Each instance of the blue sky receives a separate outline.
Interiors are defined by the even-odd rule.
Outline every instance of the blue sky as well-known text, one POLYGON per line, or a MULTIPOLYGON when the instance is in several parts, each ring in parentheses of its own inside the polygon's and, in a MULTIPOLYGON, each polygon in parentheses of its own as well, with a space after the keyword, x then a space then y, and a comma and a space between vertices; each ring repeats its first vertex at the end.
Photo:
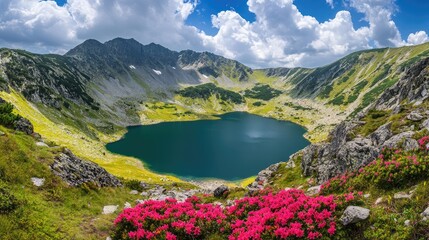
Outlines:
MULTIPOLYGON (((188 18, 186 22, 203 30, 208 34, 213 35, 217 33, 218 29, 214 28, 211 23, 211 15, 215 15, 219 12, 232 9, 239 13, 242 17, 251 22, 255 21, 256 15, 249 11, 246 0, 201 0, 192 14, 188 18)), ((398 0, 396 2, 398 9, 393 18, 401 32, 402 37, 406 37, 411 33, 422 30, 429 32, 429 1, 423 0, 398 0)), ((369 25, 364 20, 364 14, 358 12, 353 8, 349 7, 341 1, 334 1, 334 9, 323 0, 295 0, 294 3, 303 14, 313 16, 320 22, 326 21, 335 17, 336 13, 341 10, 346 10, 352 12, 352 20, 356 28, 369 25)), ((57 1, 61 4, 65 0, 57 1)))
POLYGON ((0 0, 0 47, 19 48, 40 53, 64 53, 87 39, 94 39, 104 42, 117 37, 133 38, 144 44, 155 42, 176 51, 187 49, 199 51, 209 51, 225 57, 237 60, 251 67, 314 67, 328 64, 355 51, 383 47, 397 47, 421 44, 429 41, 429 1, 417 0, 161 0, 27 0, 23 1, 9 0, 0 0))

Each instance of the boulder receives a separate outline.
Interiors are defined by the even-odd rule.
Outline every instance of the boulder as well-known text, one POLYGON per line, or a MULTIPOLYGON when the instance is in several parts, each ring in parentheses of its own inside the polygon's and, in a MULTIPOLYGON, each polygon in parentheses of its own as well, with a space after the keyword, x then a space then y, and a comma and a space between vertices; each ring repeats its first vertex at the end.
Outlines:
POLYGON ((421 146, 419 146, 418 141, 412 138, 407 138, 403 140, 402 146, 403 150, 408 151, 417 149, 421 146))
POLYGON ((381 197, 380 197, 376 199, 375 204, 376 205, 381 204, 383 202, 383 198, 381 197))
POLYGON ((311 196, 315 195, 319 193, 321 189, 321 185, 317 185, 319 186, 314 186, 307 189, 306 193, 311 196))
POLYGON ((66 149, 55 158, 54 163, 50 165, 51 171, 56 175, 63 179, 67 183, 72 186, 77 186, 82 184, 91 182, 100 187, 117 187, 122 186, 121 182, 115 177, 99 166, 93 162, 85 161, 77 157, 70 151, 70 150, 66 149))
POLYGON ((422 217, 427 217, 425 218, 429 217, 429 207, 427 207, 421 214, 422 217))
POLYGON ((149 184, 146 183, 142 181, 140 183, 140 187, 145 190, 146 189, 150 188, 149 187, 149 184))
POLYGON ((136 190, 132 190, 131 189, 130 194, 135 195, 139 194, 140 193, 136 190))
POLYGON ((415 133, 416 132, 410 131, 406 131, 408 132, 403 132, 399 134, 395 135, 390 138, 383 144, 382 143, 382 147, 389 148, 393 148, 400 147, 399 145, 403 143, 404 143, 404 141, 408 139, 412 139, 412 138, 415 133))
POLYGON ((45 179, 46 178, 42 178, 32 177, 31 180, 34 186, 40 187, 44 185, 45 179))
POLYGON ((427 120, 423 121, 422 125, 421 123, 421 128, 424 128, 428 130, 429 132, 429 119, 425 119, 427 120))
POLYGON ((345 226, 350 224, 360 222, 368 218, 370 213, 370 210, 368 209, 356 206, 348 206, 344 212, 340 219, 341 223, 345 226))
POLYGON ((395 193, 394 195, 394 199, 411 199, 412 195, 413 194, 409 194, 402 192, 398 192, 400 193, 395 193))
POLYGON ((264 187, 274 175, 277 170, 278 170, 280 163, 276 163, 271 165, 267 168, 259 172, 254 182, 250 183, 247 187, 248 190, 254 192, 264 188, 264 187))
POLYGON ((42 142, 36 142, 36 146, 41 147, 49 147, 46 143, 42 142))
POLYGON ((390 129, 391 128, 391 124, 390 122, 381 126, 374 132, 369 136, 374 146, 375 145, 380 145, 384 143, 387 140, 392 137, 393 134, 392 133, 390 129))
POLYGON ((107 205, 103 207, 103 209, 102 214, 108 215, 106 214, 112 214, 117 210, 119 206, 117 205, 107 205))
POLYGON ((29 135, 33 134, 34 130, 34 128, 30 121, 27 119, 22 117, 20 118, 14 122, 14 128, 16 131, 20 131, 25 133, 29 135))
POLYGON ((423 117, 418 111, 413 111, 406 117, 408 120, 415 121, 420 121, 424 118, 423 117))
POLYGON ((222 185, 218 187, 214 190, 214 197, 223 197, 225 193, 229 191, 229 189, 226 185, 222 185))
POLYGON ((405 220, 404 223, 404 225, 408 227, 409 226, 411 226, 411 221, 409 220, 405 220))
POLYGON ((124 205, 124 209, 127 209, 132 207, 130 203, 129 202, 125 202, 124 205))

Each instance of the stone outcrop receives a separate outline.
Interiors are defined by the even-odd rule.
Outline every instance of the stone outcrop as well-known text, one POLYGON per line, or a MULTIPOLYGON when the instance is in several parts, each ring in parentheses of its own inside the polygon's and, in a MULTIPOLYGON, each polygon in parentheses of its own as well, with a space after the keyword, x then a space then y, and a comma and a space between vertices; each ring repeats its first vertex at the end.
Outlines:
POLYGON ((92 183, 100 187, 115 187, 122 186, 121 182, 118 179, 96 164, 88 161, 83 160, 77 157, 70 151, 70 150, 66 149, 56 157, 54 163, 50 167, 53 173, 61 178, 71 186, 76 186, 80 185, 84 183, 92 183))
POLYGON ((356 206, 348 206, 344 212, 340 219, 341 223, 346 226, 347 225, 354 223, 356 223, 364 220, 368 218, 370 214, 370 210, 368 209, 356 206))
MULTIPOLYGON (((407 70, 404 76, 399 80, 397 84, 386 90, 377 101, 374 107, 379 110, 394 109, 400 107, 400 105, 404 100, 415 105, 419 105, 426 99, 429 97, 429 81, 427 81, 427 76, 429 71, 427 67, 429 64, 429 57, 414 64, 411 68, 407 70)), ((413 118, 415 116, 409 116, 413 118)))
POLYGON ((223 197, 225 193, 226 193, 230 190, 229 189, 226 185, 222 185, 220 186, 214 190, 214 197, 223 197))
POLYGON ((353 128, 359 125, 352 122, 342 122, 331 134, 332 143, 313 144, 302 150, 302 160, 301 165, 304 176, 315 176, 318 183, 322 183, 333 177, 348 171, 356 170, 374 160, 379 154, 381 149, 385 147, 391 148, 398 147, 408 150, 419 148, 418 142, 412 138, 415 132, 409 131, 394 135, 390 129, 391 124, 387 123, 381 126, 373 133, 366 137, 357 137, 353 139, 349 138, 352 134, 353 128))
POLYGON ((255 181, 248 185, 247 187, 250 192, 257 191, 264 188, 265 185, 269 183, 269 180, 273 177, 275 173, 278 169, 280 165, 280 163, 276 163, 271 165, 267 168, 259 172, 256 178, 255 177, 255 181))
POLYGON ((22 117, 20 118, 14 122, 14 128, 16 131, 20 131, 25 133, 29 135, 33 134, 34 132, 34 128, 30 121, 27 119, 22 117))
POLYGON ((318 183, 322 183, 326 181, 330 178, 349 170, 355 170, 371 161, 377 156, 379 152, 377 144, 390 137, 391 133, 387 125, 383 125, 375 132, 367 138, 358 137, 354 139, 351 139, 351 132, 360 123, 348 122, 343 122, 334 129, 334 130, 329 137, 333 140, 329 143, 313 144, 302 150, 302 160, 301 165, 304 176, 315 176, 318 183))

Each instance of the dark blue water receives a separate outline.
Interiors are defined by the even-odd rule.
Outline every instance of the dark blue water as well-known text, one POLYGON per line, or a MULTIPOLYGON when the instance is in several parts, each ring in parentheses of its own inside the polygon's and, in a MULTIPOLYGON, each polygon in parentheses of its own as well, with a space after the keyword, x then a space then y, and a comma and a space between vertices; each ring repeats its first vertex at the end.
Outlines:
POLYGON ((228 180, 242 179, 254 175, 271 164, 288 160, 289 156, 310 143, 303 137, 306 129, 294 123, 266 118, 242 112, 235 112, 222 115, 220 120, 203 120, 187 122, 167 122, 151 125, 129 127, 128 132, 123 139, 107 145, 107 149, 112 152, 137 158, 143 161, 146 167, 155 172, 175 175, 184 178, 216 178, 228 180))

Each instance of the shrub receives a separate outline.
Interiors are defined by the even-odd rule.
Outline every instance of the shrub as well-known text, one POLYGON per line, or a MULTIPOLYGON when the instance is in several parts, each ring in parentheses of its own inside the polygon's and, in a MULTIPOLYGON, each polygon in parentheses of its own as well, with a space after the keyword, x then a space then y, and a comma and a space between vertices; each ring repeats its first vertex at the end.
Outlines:
POLYGON ((10 191, 4 183, 0 182, 0 214, 8 213, 12 211, 18 207, 18 202, 14 195, 10 193, 10 191))
POLYGON ((181 203, 173 199, 168 199, 164 201, 157 201, 149 200, 133 208, 125 209, 115 221, 115 239, 206 239, 211 236, 223 237, 223 239, 271 239, 298 238, 313 239, 332 236, 336 231, 336 218, 335 213, 336 205, 334 196, 323 196, 311 197, 306 195, 300 190, 292 189, 274 194, 266 191, 257 196, 236 200, 234 205, 225 208, 212 204, 202 204, 200 198, 192 197, 181 203))
POLYGON ((12 127, 14 122, 17 120, 18 120, 19 116, 13 113, 13 105, 7 102, 3 102, 1 103, 0 104, 0 125, 2 125, 8 127, 12 127))

